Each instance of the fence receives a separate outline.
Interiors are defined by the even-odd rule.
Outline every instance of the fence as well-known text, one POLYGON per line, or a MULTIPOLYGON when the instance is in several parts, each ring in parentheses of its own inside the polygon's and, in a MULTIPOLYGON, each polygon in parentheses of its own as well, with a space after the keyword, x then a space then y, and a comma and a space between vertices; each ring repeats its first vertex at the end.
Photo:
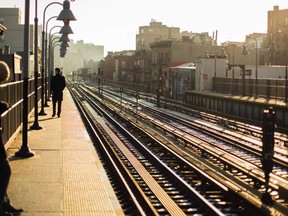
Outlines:
MULTIPOLYGON (((230 94, 248 96, 252 96, 256 95, 256 84, 255 79, 251 79, 251 78, 246 79, 234 78, 234 82, 232 78, 225 78, 215 77, 217 78, 213 78, 213 91, 216 92, 230 94)), ((258 96, 263 97, 269 99, 275 99, 284 100, 286 95, 285 94, 287 91, 285 84, 285 80, 283 79, 258 79, 258 96)))
MULTIPOLYGON (((10 106, 9 110, 1 115, 0 120, 0 125, 3 129, 2 140, 6 144, 14 138, 20 130, 21 128, 23 116, 23 81, 16 81, 18 82, 13 82, 0 85, 0 100, 7 102, 10 106)), ((28 113, 31 113, 34 107, 35 94, 35 90, 34 79, 28 79, 28 113)), ((38 89, 38 103, 41 98, 41 85, 38 89)), ((40 83, 40 78, 38 78, 38 83, 40 83)))

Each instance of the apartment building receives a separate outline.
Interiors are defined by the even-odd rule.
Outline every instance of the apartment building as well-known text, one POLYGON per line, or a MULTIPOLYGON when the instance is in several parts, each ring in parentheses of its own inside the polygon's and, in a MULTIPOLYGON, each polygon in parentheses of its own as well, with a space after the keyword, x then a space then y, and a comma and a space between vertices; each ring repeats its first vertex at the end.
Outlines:
POLYGON ((283 65, 287 64, 288 58, 288 9, 280 9, 278 5, 274 6, 273 10, 268 11, 267 28, 267 39, 266 46, 269 47, 274 44, 277 48, 271 49, 269 50, 270 58, 270 63, 273 65, 283 65))

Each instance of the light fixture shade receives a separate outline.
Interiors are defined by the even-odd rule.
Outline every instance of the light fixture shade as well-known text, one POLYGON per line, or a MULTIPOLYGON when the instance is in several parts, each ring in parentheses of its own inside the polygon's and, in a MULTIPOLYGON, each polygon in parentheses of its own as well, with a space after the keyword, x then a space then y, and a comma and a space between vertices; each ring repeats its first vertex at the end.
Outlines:
POLYGON ((73 21, 76 20, 76 19, 71 10, 70 9, 70 2, 67 0, 65 0, 63 3, 63 9, 60 13, 57 18, 57 20, 62 20, 66 26, 66 24, 69 24, 69 21, 73 21))
POLYGON ((67 51, 60 51, 60 55, 66 55, 67 51))
POLYGON ((210 58, 210 56, 208 50, 206 49, 203 57, 206 58, 210 58))
POLYGON ((60 54, 66 54, 67 52, 67 50, 62 50, 64 51, 60 50, 60 54))
POLYGON ((61 34, 63 35, 59 38, 59 42, 70 42, 70 40, 67 34, 61 34))
POLYGON ((62 48, 63 47, 67 47, 65 48, 69 47, 69 46, 68 42, 65 42, 63 41, 60 46, 62 48))
POLYGON ((67 52, 65 51, 61 52, 60 50, 60 55, 66 55, 67 52))
POLYGON ((67 47, 65 46, 61 46, 61 43, 60 45, 60 49, 58 50, 63 51, 63 50, 67 51, 67 47))
POLYGON ((241 52, 242 55, 246 55, 249 54, 249 53, 247 49, 246 42, 243 46, 243 48, 241 52))
POLYGON ((222 58, 226 58, 227 56, 227 55, 225 51, 224 47, 222 47, 220 54, 221 59, 222 58))
POLYGON ((274 52, 274 51, 278 52, 278 47, 276 46, 275 41, 272 41, 272 42, 269 47, 268 50, 269 51, 274 52))
POLYGON ((64 25, 61 29, 59 33, 62 34, 73 34, 73 32, 70 26, 68 25, 64 25))

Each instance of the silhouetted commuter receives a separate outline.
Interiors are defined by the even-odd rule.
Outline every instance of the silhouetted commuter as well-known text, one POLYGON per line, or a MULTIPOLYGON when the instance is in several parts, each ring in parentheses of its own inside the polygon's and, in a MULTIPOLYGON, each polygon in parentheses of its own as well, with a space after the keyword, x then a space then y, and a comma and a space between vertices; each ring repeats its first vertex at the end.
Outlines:
POLYGON ((57 111, 57 116, 60 117, 61 111, 61 106, 63 98, 63 91, 66 85, 65 78, 61 74, 60 68, 55 68, 55 76, 52 77, 51 84, 52 101, 53 107, 53 112, 52 117, 54 117, 56 113, 56 105, 58 102, 57 111))
MULTIPOLYGON (((23 212, 23 210, 14 208, 11 204, 9 198, 7 194, 7 190, 11 174, 11 168, 8 159, 6 151, 4 145, 2 137, 2 131, 3 129, 1 124, 0 131, 0 216, 19 215, 23 212)), ((8 65, 4 62, 0 61, 0 83, 9 79, 10 73, 10 71, 8 65)), ((4 113, 5 111, 9 109, 9 105, 5 102, 4 101, 0 101, 0 115, 4 113)))

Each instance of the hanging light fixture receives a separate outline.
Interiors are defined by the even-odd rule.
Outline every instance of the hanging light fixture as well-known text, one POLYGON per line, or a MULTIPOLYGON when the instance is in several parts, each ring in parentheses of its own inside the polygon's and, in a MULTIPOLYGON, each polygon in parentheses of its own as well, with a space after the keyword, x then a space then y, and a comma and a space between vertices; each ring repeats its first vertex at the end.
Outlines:
POLYGON ((222 58, 226 58, 227 56, 227 55, 225 51, 224 47, 222 47, 220 54, 221 59, 222 58))
POLYGON ((62 20, 64 23, 64 25, 69 25, 70 20, 71 21, 75 21, 76 19, 74 15, 70 9, 70 2, 67 0, 65 0, 63 3, 63 9, 60 13, 57 18, 57 20, 62 20))
POLYGON ((243 46, 241 53, 242 55, 246 55, 250 53, 248 52, 246 43, 244 43, 243 46))
POLYGON ((210 58, 210 56, 208 50, 206 49, 203 57, 206 58, 210 58))

